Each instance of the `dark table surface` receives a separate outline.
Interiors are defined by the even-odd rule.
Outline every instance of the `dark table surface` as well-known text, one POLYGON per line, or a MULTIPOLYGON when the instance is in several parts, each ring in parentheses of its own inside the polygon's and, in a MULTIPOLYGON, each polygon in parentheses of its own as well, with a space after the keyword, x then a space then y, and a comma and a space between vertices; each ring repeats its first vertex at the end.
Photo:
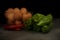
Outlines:
POLYGON ((21 31, 10 31, 0 30, 0 40, 60 40, 60 19, 56 18, 58 19, 55 18, 53 21, 53 27, 52 25, 53 28, 49 33, 45 34, 34 32, 21 31))

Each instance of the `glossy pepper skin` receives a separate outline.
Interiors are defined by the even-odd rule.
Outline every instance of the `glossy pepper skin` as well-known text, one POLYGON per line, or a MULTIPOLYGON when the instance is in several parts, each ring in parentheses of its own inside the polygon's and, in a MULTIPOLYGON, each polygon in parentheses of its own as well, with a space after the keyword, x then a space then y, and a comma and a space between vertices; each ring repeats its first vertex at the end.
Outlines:
POLYGON ((26 30, 30 30, 32 28, 34 31, 39 32, 41 31, 44 32, 44 33, 49 31, 50 29, 51 31, 52 25, 51 27, 52 23, 52 19, 53 19, 51 14, 49 14, 46 16, 42 14, 36 13, 37 14, 33 15, 34 16, 26 21, 25 22, 25 28, 26 30))
POLYGON ((41 27, 36 25, 34 22, 33 27, 33 31, 39 32, 41 29, 40 30, 41 27))
MULTIPOLYGON (((40 20, 38 21, 32 21, 34 22, 33 25, 33 29, 34 31, 38 31, 42 30, 42 32, 48 32, 52 27, 51 28, 52 19, 53 19, 51 14, 46 15, 48 16, 44 16, 44 17, 40 15, 39 17, 37 16, 32 16, 35 18, 36 17, 38 19, 32 19, 35 20, 40 20), (39 19, 40 18, 42 19, 39 19)), ((37 15, 36 13, 35 15, 37 15)))
POLYGON ((51 22, 52 20, 52 15, 51 14, 47 14, 49 15, 45 16, 42 20, 37 23, 38 26, 42 26, 51 22))
POLYGON ((38 22, 41 21, 45 16, 45 15, 37 13, 35 14, 34 14, 32 18, 33 20, 33 30, 38 32, 39 30, 40 32, 40 28, 41 26, 36 24, 40 23, 38 22))
POLYGON ((37 14, 34 14, 32 18, 33 18, 34 22, 38 23, 40 20, 43 20, 41 19, 45 17, 45 15, 39 13, 35 13, 37 14))
POLYGON ((50 24, 42 26, 41 30, 44 34, 45 33, 49 32, 52 28, 52 21, 50 24))

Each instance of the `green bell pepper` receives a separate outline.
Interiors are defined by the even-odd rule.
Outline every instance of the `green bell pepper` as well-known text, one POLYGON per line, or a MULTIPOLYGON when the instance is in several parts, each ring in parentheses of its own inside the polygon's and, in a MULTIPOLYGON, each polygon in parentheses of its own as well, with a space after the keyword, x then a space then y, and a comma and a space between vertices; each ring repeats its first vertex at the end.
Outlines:
POLYGON ((42 19, 42 20, 37 23, 38 26, 42 26, 47 24, 51 22, 52 20, 52 16, 53 15, 49 14, 42 19))
POLYGON ((52 21, 50 24, 42 26, 41 31, 44 33, 49 32, 52 28, 52 21))

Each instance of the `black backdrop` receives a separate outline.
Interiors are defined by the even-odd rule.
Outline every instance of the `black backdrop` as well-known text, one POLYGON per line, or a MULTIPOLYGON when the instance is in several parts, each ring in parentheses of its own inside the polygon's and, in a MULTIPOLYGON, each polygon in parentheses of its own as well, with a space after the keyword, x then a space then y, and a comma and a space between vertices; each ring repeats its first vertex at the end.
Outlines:
POLYGON ((35 0, 37 1, 32 0, 34 1, 29 0, 25 0, 17 1, 13 0, 15 1, 11 0, 7 1, 8 0, 0 0, 0 21, 1 23, 5 23, 6 21, 4 15, 4 11, 8 8, 12 8, 19 7, 17 8, 25 7, 30 11, 34 13, 41 13, 45 15, 48 15, 46 14, 51 13, 52 14, 54 18, 60 18, 59 12, 60 13, 59 11, 60 5, 59 6, 60 3, 55 1, 54 2, 50 1, 52 2, 42 1, 35 0))

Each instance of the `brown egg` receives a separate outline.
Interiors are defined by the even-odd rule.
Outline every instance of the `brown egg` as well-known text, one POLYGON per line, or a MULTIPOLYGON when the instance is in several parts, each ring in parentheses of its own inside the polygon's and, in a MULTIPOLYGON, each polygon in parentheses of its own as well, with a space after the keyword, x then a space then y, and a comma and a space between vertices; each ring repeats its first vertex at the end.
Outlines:
POLYGON ((5 12, 5 15, 10 15, 8 14, 13 12, 13 9, 12 8, 8 8, 5 12))
POLYGON ((23 16, 22 12, 21 14, 21 9, 19 15, 18 13, 19 18, 22 18, 23 16))
POLYGON ((15 23, 17 25, 23 23, 20 21, 16 20, 15 23))
POLYGON ((9 23, 14 20, 14 15, 13 10, 14 9, 10 8, 5 12, 5 17, 6 17, 9 23))
POLYGON ((23 21, 26 21, 28 19, 28 15, 26 14, 24 14, 23 17, 23 21))
POLYGON ((13 23, 14 20, 7 20, 8 24, 14 24, 14 21, 13 23))
POLYGON ((9 8, 9 9, 5 11, 5 15, 9 16, 7 15, 12 14, 13 14, 13 11, 15 11, 11 8, 9 8))
POLYGON ((22 14, 26 14, 27 13, 27 9, 25 8, 21 8, 21 12, 22 14))
POLYGON ((18 8, 14 8, 14 13, 20 13, 20 9, 18 8))
POLYGON ((29 11, 28 13, 23 15, 23 21, 25 21, 32 17, 32 15, 29 11))
POLYGON ((16 20, 17 19, 18 19, 20 15, 20 9, 19 8, 15 8, 14 10, 15 16, 14 14, 16 20))
POLYGON ((14 14, 13 13, 8 15, 7 16, 8 24, 10 22, 11 25, 12 21, 14 21, 14 14))
POLYGON ((27 14, 30 19, 32 17, 32 13, 28 12, 27 14))
POLYGON ((9 13, 10 13, 14 11, 13 8, 9 8, 5 11, 9 13))

